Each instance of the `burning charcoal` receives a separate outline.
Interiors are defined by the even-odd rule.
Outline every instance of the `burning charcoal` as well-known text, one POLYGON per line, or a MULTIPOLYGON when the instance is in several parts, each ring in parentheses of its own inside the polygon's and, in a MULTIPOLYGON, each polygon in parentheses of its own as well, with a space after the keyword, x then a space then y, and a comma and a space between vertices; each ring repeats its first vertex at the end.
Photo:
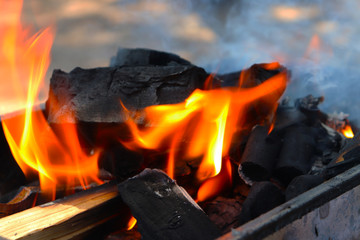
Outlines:
POLYGON ((102 152, 99 158, 99 167, 102 168, 110 173, 115 176, 117 180, 121 181, 133 176, 142 170, 143 156, 137 152, 131 151, 125 148, 119 143, 114 141, 110 143, 110 142, 106 144, 104 148, 106 150, 102 152))
POLYGON ((331 114, 328 114, 328 117, 326 123, 327 126, 331 127, 331 128, 340 132, 348 125, 350 125, 349 120, 347 119, 349 116, 349 114, 346 114, 342 112, 339 113, 335 112, 331 114))
POLYGON ((324 101, 324 97, 313 97, 312 95, 308 95, 308 96, 296 100, 295 105, 296 106, 302 110, 309 111, 319 111, 318 105, 324 101))
MULTIPOLYGON (((264 63, 260 64, 256 64, 252 65, 249 69, 246 69, 241 72, 224 75, 218 75, 217 77, 223 80, 224 82, 223 86, 239 86, 239 78, 241 78, 241 88, 251 88, 257 86, 276 75, 283 74, 281 75, 288 79, 289 73, 286 68, 277 63, 271 63, 267 64, 264 63)), ((261 99, 259 99, 246 106, 246 110, 247 122, 249 125, 244 127, 244 129, 251 129, 254 123, 263 124, 271 123, 273 119, 274 107, 276 105, 279 98, 282 94, 284 89, 278 89, 280 90, 261 99)))
POLYGON ((248 178, 251 181, 259 181, 268 180, 270 177, 278 156, 278 154, 281 148, 281 138, 274 133, 268 136, 268 128, 258 125, 253 128, 248 141, 246 145, 245 149, 239 169, 240 175, 246 182, 248 178))
POLYGON ((295 102, 295 106, 299 108, 303 113, 305 113, 308 118, 308 122, 312 124, 313 123, 319 121, 325 122, 327 118, 327 115, 323 113, 319 110, 318 105, 324 101, 324 97, 313 97, 312 95, 308 95, 308 96, 296 100, 295 102))
MULTIPOLYGON (((342 143, 342 147, 341 148, 338 152, 337 154, 332 154, 327 158, 325 158, 325 160, 329 160, 329 162, 324 172, 325 179, 329 179, 353 167, 358 164, 359 164, 360 160, 360 148, 359 144, 360 140, 360 134, 356 134, 353 138, 349 139, 345 139, 342 143)), ((333 131, 336 133, 338 132, 333 131)), ((340 135, 342 134, 337 134, 340 135)))
POLYGON ((319 175, 302 175, 294 178, 290 183, 287 188, 285 192, 286 201, 287 201, 307 191, 308 190, 321 184, 324 180, 323 176, 319 175))
POLYGON ((285 198, 284 195, 280 189, 272 183, 267 181, 262 182, 257 182, 253 184, 246 200, 244 201, 241 213, 239 216, 239 224, 241 225, 259 216, 264 213, 285 202, 285 198))
POLYGON ((151 105, 176 103, 184 101, 196 88, 202 88, 204 82, 207 77, 206 72, 201 68, 190 65, 188 66, 145 66, 127 67, 129 66, 87 69, 76 68, 69 73, 66 73, 60 70, 55 70, 50 81, 50 86, 49 99, 47 103, 48 120, 50 123, 69 122, 120 123, 126 118, 120 99, 128 109, 140 109, 151 105))
POLYGON ((339 133, 333 129, 322 123, 321 123, 319 127, 317 128, 318 130, 317 143, 316 148, 317 152, 321 153, 323 155, 327 153, 328 152, 336 152, 336 153, 340 150, 341 146, 343 143, 344 137, 342 137, 340 133, 339 133))
POLYGON ((175 54, 164 52, 149 49, 137 48, 133 49, 123 48, 119 48, 116 56, 112 57, 110 64, 111 67, 118 66, 145 66, 154 65, 159 66, 182 65, 191 65, 191 63, 175 54))
MULTIPOLYGON (((124 180, 138 173, 143 169, 142 164, 144 163, 144 159, 143 155, 135 151, 132 151, 124 147, 119 141, 119 136, 123 137, 127 137, 128 133, 128 130, 124 124, 118 124, 100 123, 98 124, 81 122, 76 125, 78 132, 78 134, 82 149, 89 153, 95 149, 101 149, 98 161, 98 165, 101 170, 100 175, 100 179, 104 180, 108 179, 109 180, 115 178, 120 181, 124 180)), ((56 129, 60 124, 52 124, 53 129, 56 129)))
POLYGON ((13 190, 17 189, 26 183, 25 177, 23 173, 13 157, 6 139, 3 130, 3 128, 0 121, 0 198, 5 194, 13 190))
POLYGON ((119 231, 111 234, 106 237, 105 240, 139 240, 141 239, 141 235, 137 230, 133 229, 129 231, 119 231))
POLYGON ((360 151, 359 140, 360 136, 359 134, 356 136, 347 143, 339 153, 329 164, 326 168, 324 172, 326 180, 327 179, 329 179, 355 166, 359 164, 360 162, 360 151))
POLYGON ((217 75, 217 77, 223 81, 222 86, 222 87, 233 86, 238 86, 239 82, 240 75, 243 74, 242 76, 243 80, 243 83, 241 87, 247 88, 256 86, 260 84, 266 80, 276 75, 281 72, 286 70, 283 66, 279 65, 277 65, 274 69, 270 69, 268 68, 269 64, 262 63, 260 64, 254 64, 249 68, 242 71, 225 74, 221 75, 217 75))
POLYGON ((276 121, 274 126, 274 130, 281 130, 294 124, 300 123, 306 119, 306 117, 301 111, 294 107, 289 107, 279 106, 276 113, 276 121))
POLYGON ((300 125, 294 125, 287 129, 284 136, 284 140, 278 161, 274 173, 276 177, 280 180, 286 185, 295 177, 301 175, 306 174, 311 168, 313 161, 312 157, 314 153, 316 144, 310 128, 306 126, 300 125))
POLYGON ((212 222, 215 223, 218 228, 220 228, 223 233, 225 233, 229 231, 238 224, 238 217, 241 211, 241 207, 242 205, 240 200, 234 199, 219 197, 213 201, 208 203, 204 205, 204 210, 207 214, 212 222))
POLYGON ((180 187, 162 171, 156 170, 145 169, 142 173, 120 184, 119 187, 120 194, 123 200, 130 208, 133 215, 138 220, 138 227, 143 239, 213 239, 220 236, 220 232, 214 224, 209 219, 206 215, 187 193, 184 189, 180 187))
POLYGON ((237 71, 239 72, 234 72, 220 75, 216 75, 217 78, 221 79, 222 83, 221 84, 222 87, 230 87, 237 86, 239 83, 239 78, 241 74, 241 71, 237 71))

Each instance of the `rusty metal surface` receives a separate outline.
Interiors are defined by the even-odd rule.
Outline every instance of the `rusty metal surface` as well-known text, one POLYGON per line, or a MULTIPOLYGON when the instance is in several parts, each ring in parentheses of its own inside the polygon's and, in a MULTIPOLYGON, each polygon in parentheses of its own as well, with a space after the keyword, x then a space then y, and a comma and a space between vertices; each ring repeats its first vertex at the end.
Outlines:
POLYGON ((350 238, 359 239, 360 228, 360 224, 358 220, 360 213, 360 185, 360 164, 318 186, 281 205, 253 220, 233 230, 229 233, 219 238, 221 240, 231 240, 238 239, 242 240, 249 239, 266 239, 270 240, 275 239, 330 239, 352 239, 350 238), (296 238, 297 232, 303 234, 296 238), (341 219, 342 223, 338 223, 341 219), (336 224, 340 225, 335 227, 336 224))
POLYGON ((277 232, 265 238, 267 240, 276 240, 280 239, 285 240, 319 239, 360 239, 360 186, 357 187, 347 192, 325 204, 288 225, 277 232))

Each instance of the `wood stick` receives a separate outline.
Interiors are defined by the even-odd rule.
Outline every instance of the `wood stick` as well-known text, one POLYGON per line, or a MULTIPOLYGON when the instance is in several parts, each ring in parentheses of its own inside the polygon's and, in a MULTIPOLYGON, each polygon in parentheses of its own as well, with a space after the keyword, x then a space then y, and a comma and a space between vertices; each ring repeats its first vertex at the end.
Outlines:
POLYGON ((163 172, 159 170, 155 170, 145 169, 142 173, 119 184, 119 191, 123 200, 130 208, 133 215, 138 220, 138 227, 143 239, 172 239, 176 240, 185 239, 214 239, 220 236, 220 230, 210 220, 202 210, 187 193, 183 188, 178 186, 175 181, 170 178, 163 172))
POLYGON ((87 233, 92 230, 117 216, 121 210, 121 207, 113 207, 121 204, 121 199, 118 194, 117 185, 108 183, 73 195, 32 208, 23 211, 0 219, 0 239, 34 239, 39 240, 44 239, 74 239, 83 237, 87 233))

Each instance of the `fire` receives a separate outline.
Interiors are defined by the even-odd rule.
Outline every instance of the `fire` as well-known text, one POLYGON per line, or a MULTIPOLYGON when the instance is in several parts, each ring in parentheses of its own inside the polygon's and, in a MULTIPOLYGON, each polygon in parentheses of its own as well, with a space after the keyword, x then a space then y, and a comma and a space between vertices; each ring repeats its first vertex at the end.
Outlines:
POLYGON ((224 188, 231 186, 232 180, 232 172, 230 160, 229 158, 224 158, 224 161, 222 162, 224 166, 223 171, 222 171, 217 175, 211 178, 207 179, 201 186, 198 191, 196 201, 200 201, 201 202, 216 196, 224 190, 226 190, 224 188))
POLYGON ((346 125, 341 131, 343 135, 347 138, 353 138, 354 136, 354 134, 350 125, 346 125))
MULTIPOLYGON (((30 175, 35 171, 39 173, 40 184, 43 191, 55 197, 56 185, 72 185, 81 184, 84 188, 90 180, 100 182, 97 177, 98 170, 97 163, 98 152, 87 154, 82 152, 76 130, 74 125, 51 128, 42 112, 34 107, 44 84, 44 78, 50 62, 50 52, 54 36, 54 30, 48 27, 30 36, 30 29, 24 29, 19 21, 22 7, 22 1, 2 1, 0 3, 0 43, 1 47, 0 56, 1 89, 8 94, 0 97, 1 106, 8 106, 7 97, 16 98, 9 106, 14 110, 21 109, 15 117, 6 116, 2 119, 2 123, 6 137, 14 157, 19 165, 26 175, 30 175)), ((3 114, 10 111, 1 109, 3 114)))
MULTIPOLYGON (((277 102, 285 89, 287 80, 287 73, 283 71, 259 85, 252 83, 246 84, 246 74, 241 76, 239 80, 239 87, 213 88, 213 75, 207 80, 205 90, 196 89, 184 102, 171 105, 150 106, 140 113, 146 117, 145 127, 139 127, 130 116, 127 123, 132 135, 132 139, 123 143, 125 147, 134 150, 148 149, 165 150, 169 153, 167 172, 173 179, 176 175, 176 165, 178 160, 195 162, 197 169, 196 177, 202 185, 198 193, 198 200, 202 201, 220 192, 224 185, 231 185, 231 166, 228 155, 232 140, 234 134, 249 129, 254 125, 265 121, 268 116, 272 117, 277 106, 277 102), (250 119, 249 112, 253 112, 257 116, 250 119)), ((54 36, 53 28, 46 28, 31 36, 29 29, 23 29, 20 22, 20 15, 23 1, 8 1, 0 0, 1 11, 0 28, 1 40, 0 61, 1 85, 6 87, 5 98, 0 98, 2 105, 9 105, 11 111, 21 109, 15 117, 5 116, 2 123, 7 140, 15 159, 26 175, 30 175, 37 171, 39 175, 41 189, 55 198, 56 186, 67 186, 82 185, 85 189, 90 181, 101 182, 97 177, 98 171, 97 161, 99 154, 98 150, 88 153, 83 152, 78 139, 76 128, 74 124, 62 124, 56 127, 49 126, 41 110, 35 108, 44 84, 44 77, 50 62, 50 52, 54 36), (15 105, 7 104, 8 94, 15 98, 15 105)), ((279 68, 278 62, 262 66, 266 69, 279 68)), ((0 109, 2 114, 9 113, 8 109, 0 109)), ((71 118, 73 113, 69 112, 65 118, 71 118)), ((132 114, 124 107, 125 112, 132 114)))
POLYGON ((132 216, 128 222, 127 227, 127 231, 129 231, 134 228, 137 222, 136 218, 132 216))
MULTIPOLYGON (((145 116, 145 127, 138 126, 130 115, 127 123, 133 138, 129 141, 122 141, 125 147, 134 150, 150 149, 162 151, 169 149, 168 172, 173 178, 176 174, 176 163, 180 160, 196 161, 201 158, 196 175, 200 183, 210 178, 213 183, 220 179, 223 183, 228 181, 228 177, 222 176, 214 179, 222 170, 224 165, 226 174, 231 174, 229 163, 224 164, 222 160, 227 156, 234 133, 247 129, 257 122, 249 123, 247 113, 255 108, 258 100, 270 108, 272 112, 276 109, 277 101, 285 89, 287 80, 287 72, 281 72, 257 86, 253 86, 248 88, 234 87, 205 90, 196 89, 184 102, 178 104, 151 106, 144 109, 140 114, 145 116)), ((199 199, 204 200, 214 194, 205 189, 212 189, 208 183, 207 187, 203 187, 199 192, 199 199)), ((268 69, 279 67, 278 63, 264 65, 268 69)), ((217 182, 213 191, 217 191, 221 188, 217 182)), ((212 86, 208 79, 205 86, 212 86)), ((240 77, 240 86, 243 77, 240 77)), ((125 112, 129 111, 125 107, 125 112)))

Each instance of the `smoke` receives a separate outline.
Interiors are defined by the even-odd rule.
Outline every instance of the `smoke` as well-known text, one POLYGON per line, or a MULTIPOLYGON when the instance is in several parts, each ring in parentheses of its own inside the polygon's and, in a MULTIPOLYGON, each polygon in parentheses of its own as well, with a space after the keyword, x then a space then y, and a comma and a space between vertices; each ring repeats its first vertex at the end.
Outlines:
POLYGON ((309 94, 325 96, 325 102, 320 106, 324 111, 329 113, 342 111, 350 114, 350 119, 360 120, 360 94, 356 94, 360 86, 360 70, 358 66, 360 61, 360 30, 357 26, 360 16, 357 12, 360 6, 360 2, 355 0, 345 1, 325 1, 321 0, 303 1, 282 1, 278 0, 256 1, 224 1, 211 1, 199 0, 191 5, 193 11, 200 9, 199 13, 206 24, 216 33, 217 39, 212 49, 216 49, 216 53, 219 57, 199 61, 200 65, 205 66, 208 71, 217 70, 221 72, 235 71, 257 62, 278 61, 289 68, 292 73, 291 82, 285 94, 293 98, 302 97, 309 94))
POLYGON ((360 21, 360 2, 356 0, 297 0, 291 1, 269 0, 258 1, 244 0, 179 0, 175 1, 159 0, 89 0, 63 1, 51 0, 47 1, 34 0, 25 2, 25 18, 28 22, 34 18, 39 26, 51 22, 56 22, 57 34, 53 50, 51 68, 60 68, 68 72, 77 66, 88 68, 108 65, 110 57, 115 55, 118 47, 127 47, 132 48, 141 47, 173 52, 211 72, 225 73, 238 70, 260 62, 278 61, 292 71, 292 80, 285 94, 293 98, 300 97, 310 94, 326 96, 321 108, 326 112, 341 111, 349 113, 351 119, 360 119, 360 94, 356 94, 360 86, 358 66, 360 62, 360 29, 357 25, 360 21))

